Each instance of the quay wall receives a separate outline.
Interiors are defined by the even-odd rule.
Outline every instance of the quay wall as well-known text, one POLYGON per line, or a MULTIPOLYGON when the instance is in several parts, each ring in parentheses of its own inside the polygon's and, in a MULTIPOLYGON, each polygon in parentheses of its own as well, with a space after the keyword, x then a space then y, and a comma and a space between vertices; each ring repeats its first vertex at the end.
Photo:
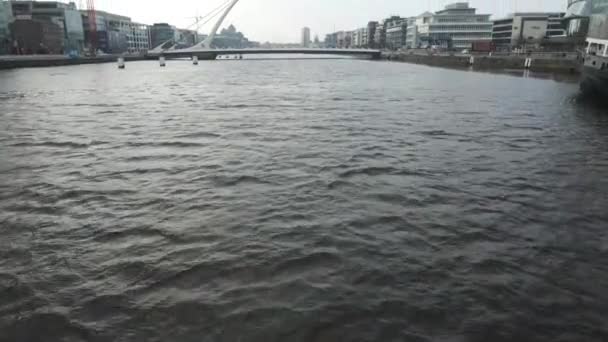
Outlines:
POLYGON ((507 70, 528 69, 532 71, 547 72, 579 74, 581 70, 582 63, 576 58, 543 57, 509 56, 473 56, 474 60, 471 66, 471 55, 443 55, 396 53, 382 53, 382 59, 386 60, 434 66, 462 68, 470 67, 474 69, 485 70, 483 69, 507 70), (526 60, 531 59, 530 67, 526 67, 526 60))
MULTIPOLYGON (((63 66, 72 65, 108 63, 116 62, 119 56, 107 55, 95 57, 77 58, 70 58, 62 55, 50 56, 38 55, 40 56, 0 56, 0 69, 10 69, 21 68, 42 67, 63 66)), ((143 56, 130 56, 125 57, 125 61, 145 60, 143 56)))
MULTIPOLYGON (((474 56, 474 64, 470 65, 471 55, 448 55, 395 52, 383 52, 380 59, 442 67, 465 68, 471 68, 481 70, 511 70, 526 69, 526 59, 531 57, 532 63, 528 69, 541 72, 564 73, 576 74, 581 72, 582 64, 577 58, 564 58, 545 56, 534 57, 516 56, 474 56)), ((50 56, 40 55, 36 56, 0 56, 0 69, 11 69, 18 68, 59 66, 116 62, 118 55, 107 55, 95 57, 79 58, 70 58, 62 55, 50 56)), ((126 56, 125 61, 145 60, 147 56, 126 56)))

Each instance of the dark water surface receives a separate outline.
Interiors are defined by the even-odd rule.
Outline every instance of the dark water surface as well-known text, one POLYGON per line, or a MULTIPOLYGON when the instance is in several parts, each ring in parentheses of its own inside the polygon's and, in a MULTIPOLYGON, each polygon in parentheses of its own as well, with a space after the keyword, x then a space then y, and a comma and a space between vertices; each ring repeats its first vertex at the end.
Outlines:
POLYGON ((154 62, 129 63, 123 72, 113 64, 19 70, 0 72, 0 341, 608 341, 608 116, 605 111, 574 102, 577 84, 545 80, 459 71, 404 64, 350 60, 273 61, 204 62, 196 68, 187 62, 170 62, 164 70, 154 62))

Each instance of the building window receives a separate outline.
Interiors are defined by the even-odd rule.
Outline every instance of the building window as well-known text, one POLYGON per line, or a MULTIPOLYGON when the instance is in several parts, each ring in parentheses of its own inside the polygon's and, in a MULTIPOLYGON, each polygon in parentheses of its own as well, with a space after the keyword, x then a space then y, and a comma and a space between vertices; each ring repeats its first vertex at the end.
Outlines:
POLYGON ((603 53, 602 49, 600 47, 604 45, 593 43, 591 43, 588 49, 589 49, 589 54, 594 55, 598 55, 598 51, 601 56, 603 53))

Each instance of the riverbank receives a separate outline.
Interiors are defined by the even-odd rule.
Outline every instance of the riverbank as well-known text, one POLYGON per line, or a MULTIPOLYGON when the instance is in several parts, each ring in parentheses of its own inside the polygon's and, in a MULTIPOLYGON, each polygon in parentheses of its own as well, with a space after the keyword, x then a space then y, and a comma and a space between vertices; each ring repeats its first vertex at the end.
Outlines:
POLYGON ((567 74, 580 74, 581 70, 581 64, 578 59, 570 55, 563 57, 558 57, 549 55, 529 56, 499 56, 477 55, 462 55, 427 54, 407 52, 383 52, 381 58, 385 60, 434 66, 461 68, 467 67, 480 70, 528 70, 540 72, 567 74))
MULTIPOLYGON (((39 55, 17 56, 12 55, 10 56, 0 56, 0 69, 30 68, 31 67, 47 67, 58 66, 75 65, 88 64, 109 63, 117 61, 118 55, 106 55, 94 57, 89 57, 73 58, 63 55, 39 55)), ((124 59, 130 61, 144 60, 145 56, 129 56, 124 59)))
MULTIPOLYGON (((425 52, 413 52, 384 52, 380 55, 382 60, 394 61, 433 66, 459 68, 471 68, 477 70, 494 70, 499 71, 522 70, 528 70, 545 73, 578 75, 581 71, 581 64, 576 57, 569 55, 563 57, 547 54, 528 57, 524 56, 509 56, 465 55, 429 54, 425 52)), ((0 69, 8 69, 38 67, 45 67, 116 62, 118 55, 106 55, 94 57, 72 58, 62 55, 34 55, 30 56, 0 56, 0 69)), ((126 56, 125 61, 132 61, 147 60, 146 56, 126 56)))

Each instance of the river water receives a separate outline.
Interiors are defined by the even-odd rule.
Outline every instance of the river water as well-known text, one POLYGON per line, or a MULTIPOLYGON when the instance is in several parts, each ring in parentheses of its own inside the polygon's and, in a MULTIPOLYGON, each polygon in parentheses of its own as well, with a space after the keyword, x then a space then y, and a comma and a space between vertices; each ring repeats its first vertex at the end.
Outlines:
POLYGON ((608 331, 608 114, 603 110, 576 102, 577 83, 425 67, 414 64, 345 60, 277 60, 201 62, 199 66, 172 61, 162 70, 155 61, 130 63, 120 72, 114 64, 0 71, 0 341, 572 341, 607 341, 608 331))

